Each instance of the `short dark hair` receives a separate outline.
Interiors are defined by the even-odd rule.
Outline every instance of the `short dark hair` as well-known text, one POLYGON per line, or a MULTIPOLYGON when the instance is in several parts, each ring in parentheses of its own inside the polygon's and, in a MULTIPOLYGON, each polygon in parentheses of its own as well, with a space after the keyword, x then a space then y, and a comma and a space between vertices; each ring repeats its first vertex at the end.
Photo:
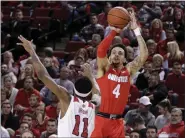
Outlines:
POLYGON ((57 124, 57 120, 53 118, 49 118, 51 119, 48 119, 47 123, 50 122, 55 122, 56 126, 57 124))
POLYGON ((32 118, 33 120, 33 118, 32 114, 28 113, 26 113, 23 115, 23 119, 25 116, 32 118))
POLYGON ((78 78, 74 85, 76 90, 80 93, 81 93, 85 94, 90 92, 92 89, 92 83, 89 79, 88 77, 82 76, 84 77, 80 77, 79 80, 78 78))
POLYGON ((156 134, 157 133, 157 129, 156 126, 152 125, 154 126, 149 126, 148 125, 147 130, 150 129, 155 129, 156 134))
POLYGON ((173 67, 178 65, 182 65, 178 62, 174 62, 173 65, 173 67))
POLYGON ((17 9, 16 12, 16 13, 21 12, 23 11, 21 9, 17 9))
POLYGON ((95 13, 91 13, 89 16, 89 17, 96 16, 98 15, 95 13))
POLYGON ((138 115, 133 119, 133 123, 134 125, 139 124, 145 124, 145 122, 142 116, 138 115))
POLYGON ((139 134, 139 138, 141 137, 141 136, 140 132, 136 130, 132 130, 130 133, 130 134, 133 133, 138 133, 139 134))
POLYGON ((119 47, 123 49, 125 53, 125 59, 127 57, 127 53, 126 46, 122 44, 114 44, 109 50, 108 54, 108 58, 110 56, 113 49, 117 47, 119 47))

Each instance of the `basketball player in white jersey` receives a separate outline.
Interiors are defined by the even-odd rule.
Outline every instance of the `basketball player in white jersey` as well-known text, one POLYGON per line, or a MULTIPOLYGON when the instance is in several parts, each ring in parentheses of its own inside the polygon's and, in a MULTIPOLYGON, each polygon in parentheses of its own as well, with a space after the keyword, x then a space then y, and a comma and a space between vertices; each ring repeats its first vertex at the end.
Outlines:
POLYGON ((17 37, 23 43, 18 43, 18 45, 22 45, 25 49, 30 55, 33 61, 33 65, 37 74, 38 77, 45 85, 47 87, 58 97, 60 103, 61 109, 59 116, 58 125, 58 137, 90 137, 92 131, 93 131, 94 127, 95 109, 95 105, 90 102, 89 102, 94 94, 98 94, 100 92, 99 91, 92 76, 90 69, 90 67, 87 63, 83 67, 84 71, 80 73, 85 76, 79 79, 75 82, 74 95, 75 96, 70 96, 65 88, 58 85, 57 85, 49 75, 47 71, 39 59, 32 45, 33 45, 31 41, 29 41, 22 36, 17 37))

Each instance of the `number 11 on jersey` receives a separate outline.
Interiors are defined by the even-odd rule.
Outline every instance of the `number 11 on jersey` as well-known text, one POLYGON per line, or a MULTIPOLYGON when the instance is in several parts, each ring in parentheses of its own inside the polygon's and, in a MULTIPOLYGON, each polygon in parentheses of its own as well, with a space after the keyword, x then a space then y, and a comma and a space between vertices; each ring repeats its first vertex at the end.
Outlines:
POLYGON ((120 84, 118 84, 113 91, 113 93, 115 96, 115 98, 118 98, 120 94, 120 84))

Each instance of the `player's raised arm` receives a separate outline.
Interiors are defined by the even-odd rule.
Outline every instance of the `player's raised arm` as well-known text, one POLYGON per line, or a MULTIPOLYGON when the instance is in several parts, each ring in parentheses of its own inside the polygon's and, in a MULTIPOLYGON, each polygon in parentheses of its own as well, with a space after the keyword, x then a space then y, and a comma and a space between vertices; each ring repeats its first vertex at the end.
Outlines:
POLYGON ((68 93, 67 95, 66 89, 56 84, 50 76, 47 71, 45 67, 44 67, 32 46, 33 45, 31 41, 29 41, 22 36, 19 36, 18 39, 23 43, 16 43, 19 45, 23 46, 25 49, 30 55, 33 61, 33 66, 36 72, 39 79, 44 83, 46 87, 56 95, 59 99, 63 101, 67 104, 71 103, 70 102, 70 99, 68 93))
POLYGON ((109 48, 112 43, 112 41, 116 35, 116 34, 120 32, 120 29, 110 26, 111 32, 107 35, 109 36, 106 36, 98 46, 97 53, 97 59, 98 73, 98 77, 101 77, 100 73, 101 75, 105 70, 108 65, 109 61, 108 63, 107 52, 109 48))
POLYGON ((133 61, 127 64, 127 68, 132 76, 133 75, 144 65, 144 64, 148 57, 148 50, 145 42, 142 36, 141 37, 140 29, 137 24, 137 22, 133 11, 131 14, 130 12, 131 24, 131 28, 134 32, 136 36, 138 42, 140 53, 133 61))

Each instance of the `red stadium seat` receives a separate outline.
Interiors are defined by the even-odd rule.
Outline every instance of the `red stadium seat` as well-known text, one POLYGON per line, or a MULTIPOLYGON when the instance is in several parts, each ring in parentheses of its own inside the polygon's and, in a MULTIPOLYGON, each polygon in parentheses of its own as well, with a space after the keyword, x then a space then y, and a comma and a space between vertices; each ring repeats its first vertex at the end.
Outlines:
POLYGON ((40 16, 44 17, 48 17, 50 12, 50 9, 48 8, 35 8, 35 10, 33 12, 32 17, 40 16))
MULTIPOLYGON (((30 16, 30 7, 21 7, 17 9, 23 10, 22 11, 24 16, 30 16)), ((15 16, 15 14, 16 10, 15 9, 13 16, 15 16)))
POLYGON ((10 15, 3 15, 3 20, 2 18, 3 22, 9 22, 11 19, 10 15))
POLYGON ((40 27, 43 29, 48 29, 50 19, 52 18, 49 17, 35 17, 33 20, 32 27, 36 27, 37 28, 40 23, 40 27))
POLYGON ((66 46, 65 51, 68 52, 72 52, 76 51, 81 48, 84 48, 85 47, 85 43, 83 42, 73 41, 69 41, 66 46))
POLYGON ((69 10, 68 9, 64 7, 65 8, 58 8, 52 9, 53 13, 52 19, 53 18, 54 18, 62 20, 67 20, 69 15, 69 10))
POLYGON ((32 18, 29 16, 24 16, 23 19, 24 21, 28 21, 32 18))
POLYGON ((6 6, 2 6, 1 9, 1 10, 3 14, 10 15, 11 11, 11 7, 6 6))
POLYGON ((54 51, 53 54, 55 57, 63 59, 67 53, 63 51, 54 51))

